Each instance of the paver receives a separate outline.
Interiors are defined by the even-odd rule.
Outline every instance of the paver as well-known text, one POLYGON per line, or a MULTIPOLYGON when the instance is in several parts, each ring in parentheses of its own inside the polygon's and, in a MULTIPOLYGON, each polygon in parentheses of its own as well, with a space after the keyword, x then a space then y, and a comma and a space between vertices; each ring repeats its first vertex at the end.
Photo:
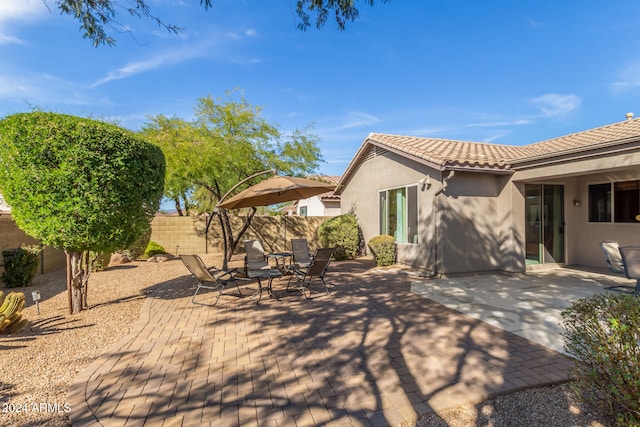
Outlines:
POLYGON ((306 426, 321 425, 386 426, 524 387, 565 381, 571 361, 561 354, 410 292, 412 277, 398 272, 366 271, 357 263, 332 263, 327 278, 333 287, 330 296, 317 291, 308 301, 296 293, 284 294, 280 301, 265 297, 257 307, 254 299, 223 296, 215 307, 191 305, 192 282, 186 274, 157 286, 145 302, 139 323, 120 344, 88 366, 71 386, 68 398, 72 406, 71 419, 77 426, 96 419, 108 426, 117 416, 117 425, 138 426, 146 411, 148 424, 173 426, 197 422, 214 425, 306 426))

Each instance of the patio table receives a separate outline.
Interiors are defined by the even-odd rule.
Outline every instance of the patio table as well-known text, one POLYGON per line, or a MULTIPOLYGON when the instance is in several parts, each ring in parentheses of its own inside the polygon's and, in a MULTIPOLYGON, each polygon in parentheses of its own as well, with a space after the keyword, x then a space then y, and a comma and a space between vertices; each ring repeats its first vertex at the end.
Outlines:
MULTIPOLYGON (((263 288, 262 284, 261 279, 268 279, 268 284, 267 289, 270 296, 274 297, 272 290, 272 282, 275 277, 282 277, 282 272, 277 269, 263 269, 261 270, 249 270, 247 273, 248 277, 252 279, 255 278, 258 280, 258 299, 256 304, 259 304, 261 300, 263 288)), ((274 298, 278 299, 277 297, 274 298)))
POLYGON ((286 266, 286 259, 292 257, 292 253, 290 252, 274 252, 267 254, 268 259, 269 258, 273 258, 275 261, 275 268, 282 272, 281 273, 285 274, 286 266))

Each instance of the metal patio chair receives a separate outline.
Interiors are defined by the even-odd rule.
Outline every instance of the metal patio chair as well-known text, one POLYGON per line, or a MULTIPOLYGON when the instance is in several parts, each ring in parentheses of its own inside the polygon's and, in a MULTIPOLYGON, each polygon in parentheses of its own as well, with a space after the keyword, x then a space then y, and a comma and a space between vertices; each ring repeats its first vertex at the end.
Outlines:
POLYGON ((631 279, 636 280, 636 284, 634 294, 636 296, 640 296, 640 246, 626 246, 624 247, 620 247, 620 252, 622 256, 622 260, 624 267, 624 273, 627 278, 631 279))
POLYGON ((625 274, 625 271, 622 259, 620 248, 617 242, 613 241, 603 241, 599 243, 604 253, 605 259, 611 272, 618 274, 625 274))
POLYGON ((312 260, 312 256, 310 252, 307 239, 291 239, 292 256, 293 260, 293 264, 299 268, 306 268, 311 264, 312 260))
POLYGON ((198 281, 196 290, 192 297, 192 303, 202 305, 215 305, 223 294, 223 292, 230 284, 234 284, 238 291, 240 297, 242 294, 236 276, 235 277, 236 270, 224 271, 218 270, 214 267, 208 269, 202 260, 198 255, 179 255, 186 267, 195 279, 198 281), (217 290, 218 294, 216 300, 213 304, 207 304, 196 302, 195 299, 199 292, 202 288, 207 289, 217 290))
POLYGON ((330 293, 330 289, 326 283, 324 277, 326 273, 333 254, 335 252, 335 248, 321 248, 316 250, 312 258, 311 264, 307 267, 293 268, 291 277, 286 288, 288 289, 292 279, 295 278, 298 288, 306 299, 310 298, 312 292, 310 286, 311 282, 316 278, 320 280, 324 287, 326 295, 330 293))
POLYGON ((271 269, 269 264, 261 241, 259 240, 246 240, 245 243, 245 274, 250 270, 254 270, 271 269))

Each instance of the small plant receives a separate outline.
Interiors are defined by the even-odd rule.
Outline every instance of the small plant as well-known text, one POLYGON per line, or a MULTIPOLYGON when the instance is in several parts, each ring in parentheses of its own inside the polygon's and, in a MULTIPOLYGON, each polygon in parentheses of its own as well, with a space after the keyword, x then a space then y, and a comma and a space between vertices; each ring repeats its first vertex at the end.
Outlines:
POLYGON ((335 247, 334 259, 339 260, 354 258, 358 251, 360 241, 357 220, 355 216, 351 214, 343 214, 330 219, 323 223, 318 230, 318 236, 321 242, 324 247, 335 247))
POLYGON ((144 254, 147 247, 150 241, 151 233, 152 231, 150 226, 147 231, 129 248, 126 250, 119 252, 129 258, 132 261, 139 258, 144 254))
POLYGON ((380 235, 372 238, 368 241, 368 246, 374 256, 377 266, 389 266, 395 264, 396 248, 394 236, 388 235, 380 235))
POLYGON ((572 388, 580 400, 598 409, 622 426, 639 425, 640 421, 640 299, 629 295, 597 294, 591 297, 577 300, 567 309, 562 312, 563 325, 566 330, 563 334, 567 353, 575 359, 575 364, 570 373, 575 379, 572 388))
POLYGON ((144 258, 149 258, 159 254, 165 254, 166 252, 164 248, 164 247, 153 241, 149 241, 149 242, 144 253, 144 258))
POLYGON ((98 252, 90 251, 90 258, 91 270, 96 272, 105 270, 109 265, 111 257, 111 253, 105 252, 98 252))
POLYGON ((24 245, 21 247, 2 251, 3 262, 4 266, 4 271, 2 275, 2 279, 7 288, 11 288, 29 286, 35 276, 39 262, 39 254, 42 249, 38 246, 28 246, 24 245))

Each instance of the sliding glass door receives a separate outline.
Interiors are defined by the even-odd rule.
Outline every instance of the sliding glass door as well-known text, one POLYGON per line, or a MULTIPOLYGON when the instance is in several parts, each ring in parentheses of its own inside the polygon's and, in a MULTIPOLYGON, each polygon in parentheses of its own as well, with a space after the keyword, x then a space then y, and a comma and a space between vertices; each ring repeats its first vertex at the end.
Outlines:
POLYGON ((525 251, 527 264, 564 263, 564 225, 564 187, 559 185, 526 184, 525 189, 525 251))

